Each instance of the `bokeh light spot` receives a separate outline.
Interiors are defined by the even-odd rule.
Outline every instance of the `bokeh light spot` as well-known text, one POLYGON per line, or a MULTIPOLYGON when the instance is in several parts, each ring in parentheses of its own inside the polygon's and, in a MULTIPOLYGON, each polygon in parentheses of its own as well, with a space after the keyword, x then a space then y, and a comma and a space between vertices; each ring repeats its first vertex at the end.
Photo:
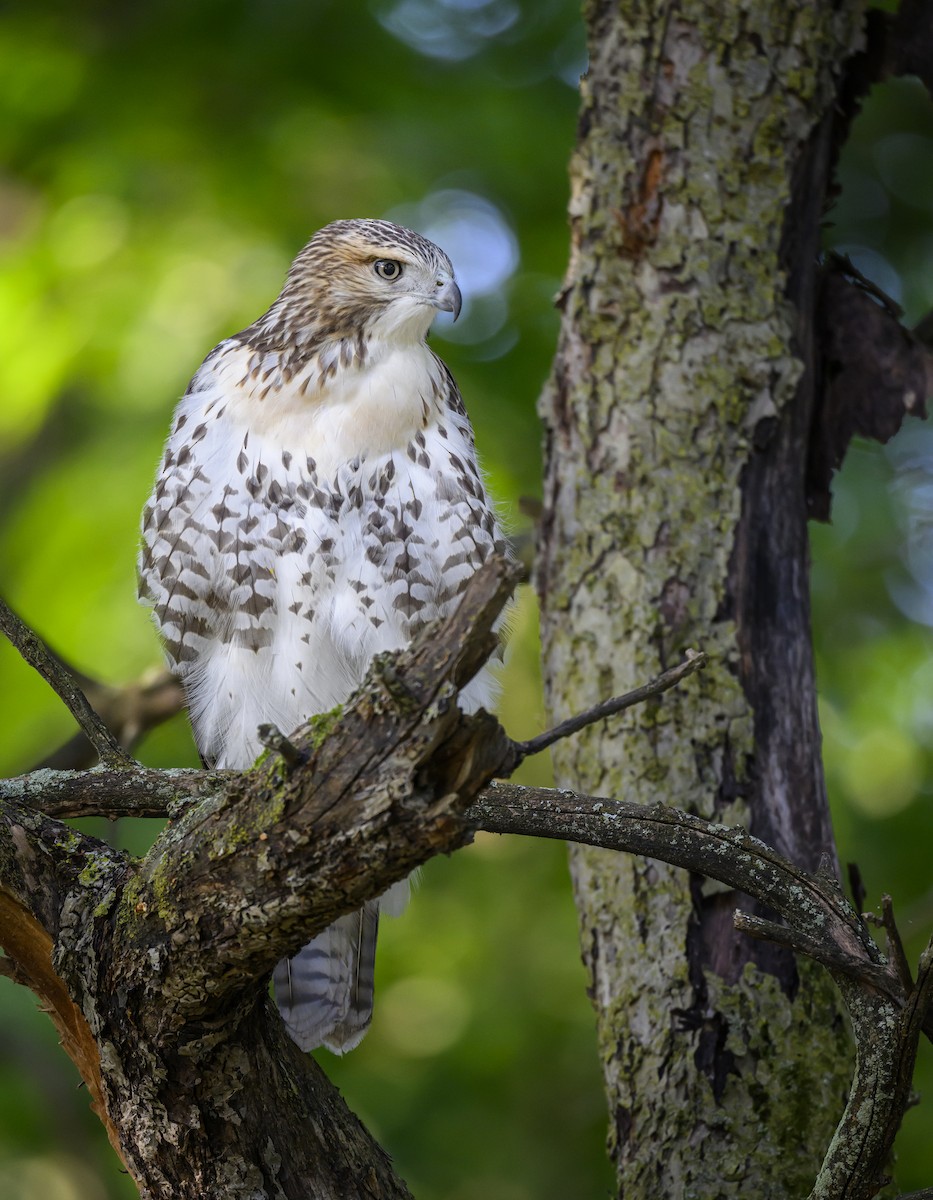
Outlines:
POLYGON ((63 1156, 48 1157, 26 1157, 13 1159, 0 1165, 0 1195, 5 1200, 106 1200, 107 1193, 100 1180, 79 1160, 63 1156))
POLYGON ((401 0, 393 5, 376 7, 376 15, 381 25, 394 36, 425 56, 450 61, 461 61, 470 57, 482 48, 485 43, 509 29, 521 15, 520 7, 512 0, 401 0))
POLYGON ((419 203, 398 206, 387 214, 389 219, 418 230, 442 248, 451 259, 463 294, 464 306, 457 324, 443 314, 435 324, 435 331, 447 340, 473 344, 487 341, 500 332, 508 317, 508 306, 502 291, 506 282, 518 267, 520 259, 517 239, 502 212, 487 198, 466 190, 447 188, 433 192, 419 203))
POLYGON ((440 978, 425 976, 404 978, 390 986, 378 1000, 380 1027, 383 1035, 396 1052, 407 1057, 425 1057, 437 1054, 457 1042, 464 1032, 470 1018, 470 1004, 463 990, 440 978))
POLYGON ((850 746, 842 764, 842 774, 851 800, 867 815, 873 817, 888 817, 907 807, 915 798, 923 778, 923 764, 921 750, 910 736, 899 728, 880 726, 866 732, 850 746))
POLYGON ((125 206, 113 196, 104 194, 92 194, 74 197, 61 206, 51 217, 47 229, 48 242, 56 262, 65 269, 80 270, 97 266, 116 252, 124 242, 128 229, 128 219, 125 206))

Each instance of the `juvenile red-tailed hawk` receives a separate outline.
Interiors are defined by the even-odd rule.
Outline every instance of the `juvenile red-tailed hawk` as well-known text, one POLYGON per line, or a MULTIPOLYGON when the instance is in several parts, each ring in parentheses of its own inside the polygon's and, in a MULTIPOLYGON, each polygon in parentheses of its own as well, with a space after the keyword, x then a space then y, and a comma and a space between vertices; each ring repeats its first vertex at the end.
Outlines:
MULTIPOLYGON (((453 377, 424 341, 437 310, 460 313, 461 297, 448 256, 427 239, 384 220, 335 221, 317 233, 294 260, 279 298, 251 327, 217 345, 196 373, 177 411, 153 492, 144 510, 139 593, 152 606, 170 665, 183 681, 199 751, 207 764, 242 769, 258 757, 257 726, 269 722, 288 734, 310 716, 341 704, 361 680, 374 653, 403 647, 422 623, 450 612, 472 573, 504 544, 477 467, 472 430, 453 377)), ((405 885, 338 921, 275 972, 276 1000, 291 1035, 305 1050, 323 1044, 340 1054, 359 1043, 371 1019, 377 913, 404 903, 405 885)), ((484 672, 464 691, 470 707, 490 704, 490 679, 484 672)))

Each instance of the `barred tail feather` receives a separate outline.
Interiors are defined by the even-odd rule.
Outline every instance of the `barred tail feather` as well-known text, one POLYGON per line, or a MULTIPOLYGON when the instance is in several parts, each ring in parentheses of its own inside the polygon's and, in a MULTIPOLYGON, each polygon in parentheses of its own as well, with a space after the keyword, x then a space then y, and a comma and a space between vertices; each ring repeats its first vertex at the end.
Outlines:
POLYGON ((358 914, 350 914, 358 918, 358 938, 354 964, 355 972, 350 982, 349 999, 345 1018, 334 1026, 322 1043, 335 1054, 342 1054, 354 1048, 361 1041, 369 1026, 373 1014, 375 957, 380 905, 376 902, 367 904, 358 914))
POLYGON ((374 967, 379 908, 378 902, 370 902, 361 910, 341 917, 290 959, 278 963, 274 973, 276 1001, 290 1035, 304 1051, 323 1045, 336 1054, 342 1054, 354 1048, 364 1036, 372 1016, 374 988, 374 967))

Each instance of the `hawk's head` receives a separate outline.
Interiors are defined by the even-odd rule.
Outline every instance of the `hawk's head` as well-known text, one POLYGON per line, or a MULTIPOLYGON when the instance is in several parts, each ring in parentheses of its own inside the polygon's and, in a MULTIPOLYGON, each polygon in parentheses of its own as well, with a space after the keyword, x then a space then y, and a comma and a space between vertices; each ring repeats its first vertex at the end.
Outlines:
POLYGON ((285 325, 292 340, 308 343, 356 336, 361 332, 375 338, 400 342, 423 341, 438 310, 460 314, 461 298, 450 260, 441 249, 421 235, 387 221, 360 219, 335 221, 317 232, 293 261, 281 295, 269 314, 285 325))

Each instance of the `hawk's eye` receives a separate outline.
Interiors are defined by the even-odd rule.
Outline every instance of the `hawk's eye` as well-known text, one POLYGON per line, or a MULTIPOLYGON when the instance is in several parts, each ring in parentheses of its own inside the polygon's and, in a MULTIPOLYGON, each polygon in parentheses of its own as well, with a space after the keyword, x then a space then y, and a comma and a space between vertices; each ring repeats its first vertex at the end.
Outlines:
POLYGON ((402 274, 403 268, 401 263, 395 260, 382 259, 374 261, 374 271, 382 278, 388 280, 398 279, 402 274))

